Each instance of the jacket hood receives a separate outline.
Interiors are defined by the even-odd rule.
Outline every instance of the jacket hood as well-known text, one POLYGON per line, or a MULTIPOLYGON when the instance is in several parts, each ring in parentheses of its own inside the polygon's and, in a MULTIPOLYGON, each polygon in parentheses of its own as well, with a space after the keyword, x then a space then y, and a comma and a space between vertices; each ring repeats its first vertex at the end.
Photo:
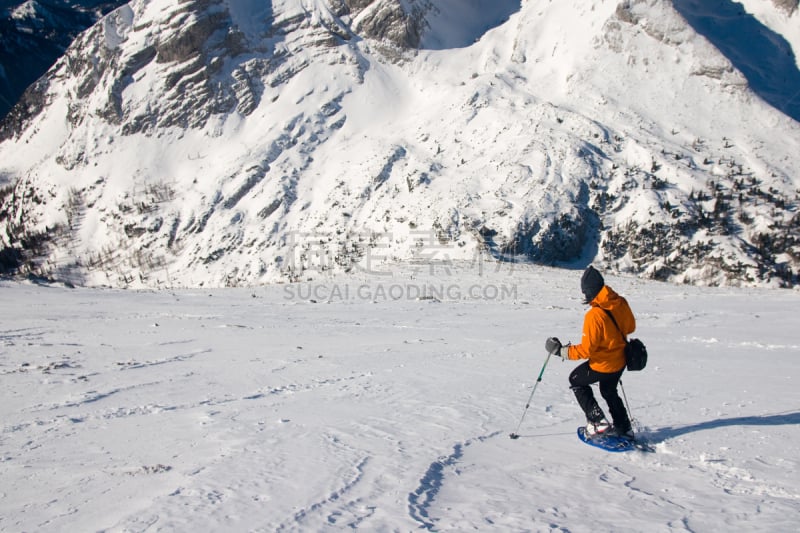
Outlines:
POLYGON ((598 293, 590 303, 593 307, 599 307, 613 312, 613 311, 621 305, 624 299, 611 288, 607 286, 603 286, 598 293))

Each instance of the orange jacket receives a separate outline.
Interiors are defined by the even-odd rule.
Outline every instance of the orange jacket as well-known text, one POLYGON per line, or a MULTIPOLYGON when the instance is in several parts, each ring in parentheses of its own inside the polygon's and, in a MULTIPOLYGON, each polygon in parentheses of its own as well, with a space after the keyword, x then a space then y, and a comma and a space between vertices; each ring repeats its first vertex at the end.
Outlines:
POLYGON ((635 329, 635 318, 626 300, 615 292, 609 286, 604 286, 598 294, 590 303, 591 307, 585 316, 581 343, 569 347, 568 356, 570 360, 589 359, 589 367, 597 372, 612 373, 621 370, 625 365, 624 349, 625 345, 622 335, 603 308, 611 311, 618 325, 627 338, 635 329))

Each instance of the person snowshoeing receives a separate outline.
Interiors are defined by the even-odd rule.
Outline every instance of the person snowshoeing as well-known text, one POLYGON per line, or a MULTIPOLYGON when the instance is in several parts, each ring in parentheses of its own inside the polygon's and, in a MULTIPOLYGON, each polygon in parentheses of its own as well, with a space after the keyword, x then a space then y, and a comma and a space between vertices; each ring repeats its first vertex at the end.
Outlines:
POLYGON ((626 337, 635 330, 635 318, 627 301, 606 285, 602 275, 590 265, 584 272, 581 279, 581 290, 590 308, 585 315, 581 344, 564 345, 555 337, 548 338, 545 345, 547 352, 567 360, 589 359, 572 370, 569 379, 570 386, 586 416, 586 432, 589 436, 603 433, 620 435, 632 438, 633 434, 629 417, 624 404, 617 391, 618 384, 625 368, 625 341, 619 331, 626 337), (599 383, 600 392, 607 404, 613 423, 613 428, 595 398, 591 386, 595 383, 599 383), (618 330, 608 313, 612 313, 618 325, 618 330))

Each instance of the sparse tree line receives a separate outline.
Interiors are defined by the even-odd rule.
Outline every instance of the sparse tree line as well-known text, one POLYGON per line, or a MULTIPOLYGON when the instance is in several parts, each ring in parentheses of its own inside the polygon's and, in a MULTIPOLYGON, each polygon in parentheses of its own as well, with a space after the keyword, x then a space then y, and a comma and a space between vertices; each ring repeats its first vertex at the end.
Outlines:
MULTIPOLYGON (((544 227, 535 221, 521 226, 505 243, 481 234, 479 241, 499 255, 523 256, 536 263, 556 263, 581 254, 592 235, 599 237, 599 252, 610 267, 663 280, 672 280, 691 270, 695 272, 707 267, 717 278, 685 280, 691 282, 754 283, 778 279, 780 286, 797 286, 800 261, 800 189, 791 193, 778 189, 777 175, 762 179, 732 158, 704 156, 700 165, 692 157, 664 150, 645 168, 612 163, 608 177, 599 171, 588 180, 588 194, 572 212, 560 214, 544 227), (660 199, 658 205, 651 205, 650 222, 640 223, 628 220, 607 228, 603 221, 626 205, 642 190, 653 191, 660 199), (711 176, 701 188, 684 191, 664 176, 663 166, 667 160, 681 161, 696 175, 699 171, 711 176)), ((63 207, 65 223, 42 229, 34 213, 51 193, 40 191, 25 181, 0 188, 0 273, 57 278, 67 273, 77 276, 86 271, 104 271, 110 283, 126 285, 167 267, 166 253, 181 248, 176 238, 181 220, 162 212, 162 205, 175 199, 175 191, 167 182, 154 182, 127 194, 101 215, 101 220, 111 229, 116 241, 90 251, 76 252, 80 229, 86 210, 94 207, 93 187, 69 190, 63 207), (53 250, 74 250, 69 259, 54 260, 53 250)), ((292 261, 275 257, 275 263, 289 280, 304 280, 306 267, 319 271, 331 269, 349 270, 381 243, 369 242, 362 233, 358 239, 347 239, 345 235, 333 235, 324 243, 305 244, 294 250, 292 261), (321 259, 321 249, 331 250, 321 259)), ((228 247, 210 251, 198 260, 205 264, 215 262, 236 243, 232 242, 228 247)), ((184 223, 193 233, 202 231, 205 223, 184 223)), ((258 215, 269 216, 281 203, 277 200, 258 215)), ((697 153, 705 149, 705 141, 696 140, 692 147, 697 153)), ((443 240, 449 239, 441 226, 431 229, 443 240)), ((724 148, 733 146, 730 140, 724 139, 724 148)), ((103 186, 102 178, 94 186, 103 186)))
MULTIPOLYGON (((671 221, 656 220, 648 225, 629 221, 609 229, 602 238, 601 249, 611 264, 626 257, 632 262, 636 273, 646 272, 653 279, 670 280, 691 268, 721 274, 729 282, 751 282, 777 280, 782 287, 797 286, 800 263, 800 190, 796 190, 793 197, 773 186, 765 187, 762 180, 734 159, 704 157, 703 165, 726 170, 725 174, 709 179, 703 189, 693 189, 682 202, 676 187, 655 175, 662 167, 654 160, 649 173, 636 169, 626 169, 626 177, 642 173, 652 189, 659 191, 674 190, 673 199, 665 198, 659 205, 671 221), (739 254, 722 245, 723 240, 738 248, 739 254), (742 254, 753 261, 745 263, 742 254)), ((593 206, 598 212, 603 213, 626 202, 602 189, 595 192, 593 206)), ((711 279, 692 279, 698 281, 716 283, 711 279)), ((732 147, 730 140, 725 139, 725 148, 732 147)))
POLYGON ((155 218, 145 230, 135 223, 122 223, 126 216, 148 214, 158 211, 158 205, 174 198, 174 190, 165 183, 148 184, 138 198, 119 203, 110 215, 123 230, 118 243, 104 245, 101 249, 80 254, 75 251, 68 260, 52 258, 55 248, 74 249, 78 233, 87 207, 84 190, 69 189, 64 207, 65 223, 39 229, 39 222, 31 207, 43 203, 42 194, 33 187, 20 182, 0 189, 0 224, 5 230, 0 239, 0 274, 63 280, 73 282, 82 280, 81 270, 104 271, 107 278, 127 285, 136 280, 131 273, 135 269, 143 273, 165 267, 165 260, 161 252, 151 249, 151 243, 140 246, 134 245, 133 239, 147 233, 156 233, 161 229, 160 217, 155 218))

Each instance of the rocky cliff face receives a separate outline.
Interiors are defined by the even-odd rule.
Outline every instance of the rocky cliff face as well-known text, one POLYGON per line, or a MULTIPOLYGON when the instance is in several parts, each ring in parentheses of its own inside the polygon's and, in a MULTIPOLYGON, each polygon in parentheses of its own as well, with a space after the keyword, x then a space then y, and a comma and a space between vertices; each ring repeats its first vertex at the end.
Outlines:
MULTIPOLYGON (((391 261, 520 260, 571 266, 594 262, 608 269, 686 283, 796 285, 800 256, 796 151, 800 140, 797 121, 760 98, 747 77, 697 29, 709 14, 686 1, 678 11, 669 2, 527 3, 505 0, 331 0, 262 2, 253 0, 135 0, 113 12, 79 37, 50 72, 32 87, 0 128, 0 221, 4 268, 86 283, 120 286, 236 285, 322 276, 331 271, 379 272, 391 261)), ((774 16, 796 17, 783 5, 774 16)))
POLYGON ((291 62, 291 51, 276 44, 291 36, 295 46, 308 47, 316 56, 342 44, 356 35, 403 50, 416 48, 420 42, 423 8, 415 5, 408 14, 399 3, 388 0, 374 2, 350 1, 333 2, 329 9, 281 18, 253 1, 242 7, 224 2, 181 2, 169 7, 148 10, 148 2, 134 2, 120 9, 86 32, 63 57, 54 74, 45 78, 24 97, 25 103, 5 125, 0 133, 4 139, 22 130, 42 109, 43 93, 47 84, 68 78, 76 84, 68 119, 74 128, 85 119, 101 119, 121 127, 123 134, 150 133, 169 127, 203 128, 211 116, 236 112, 247 116, 258 106, 265 86, 278 87, 307 66, 306 60, 291 62), (145 86, 145 76, 150 83, 142 97, 123 102, 123 93, 133 84, 145 86), (260 27, 245 33, 236 17, 252 17, 260 27), (236 9, 253 10, 246 13, 231 13, 236 9), (352 24, 344 23, 342 17, 348 17, 352 24), (124 45, 132 42, 138 43, 133 47, 124 45))

